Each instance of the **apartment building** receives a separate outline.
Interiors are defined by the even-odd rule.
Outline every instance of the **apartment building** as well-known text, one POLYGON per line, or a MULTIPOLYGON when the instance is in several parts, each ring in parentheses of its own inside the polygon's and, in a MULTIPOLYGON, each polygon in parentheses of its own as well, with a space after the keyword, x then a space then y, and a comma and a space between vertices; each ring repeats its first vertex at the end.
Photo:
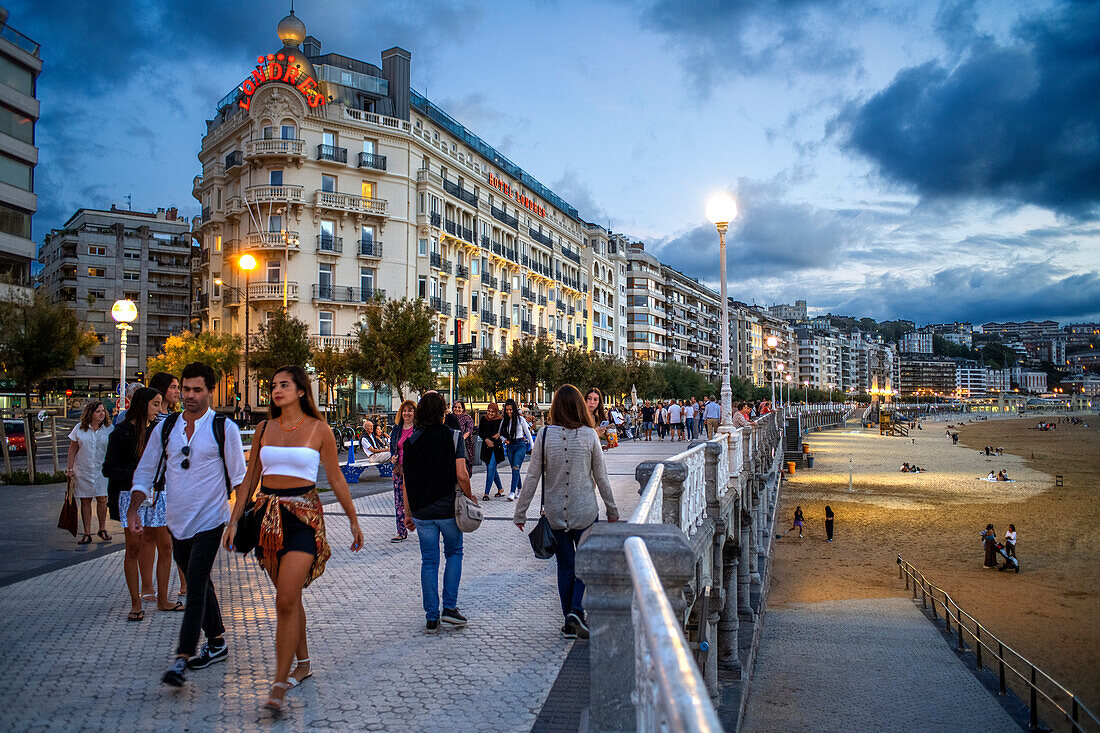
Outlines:
POLYGON ((989 392, 989 370, 982 364, 976 361, 958 358, 954 360, 956 365, 955 370, 956 377, 955 382, 955 396, 962 398, 983 396, 989 392))
POLYGON ((914 354, 933 354, 933 332, 931 328, 923 328, 903 335, 898 342, 898 348, 900 352, 914 354))
POLYGON ((35 144, 35 126, 39 116, 39 103, 36 97, 36 80, 43 67, 39 45, 8 24, 8 10, 0 6, 0 284, 0 297, 13 296, 26 297, 30 295, 31 264, 35 256, 35 245, 32 239, 32 218, 37 209, 34 181, 34 170, 38 162, 38 150, 35 144))
POLYGON ((940 335, 950 342, 968 348, 972 348, 973 342, 973 334, 974 330, 972 324, 964 322, 956 322, 948 324, 935 324, 930 327, 935 335, 940 335))
POLYGON ((951 396, 956 393, 956 364, 950 359, 903 352, 900 361, 900 394, 905 395, 926 394, 930 395, 951 396))
POLYGON ((807 301, 803 300, 796 300, 793 305, 787 304, 780 304, 769 306, 767 309, 768 313, 780 319, 794 323, 801 323, 806 321, 808 317, 807 301))
POLYGON ((168 337, 187 329, 190 306, 190 275, 193 252, 190 222, 178 216, 176 208, 162 208, 153 213, 112 209, 108 210, 80 209, 60 229, 49 232, 39 250, 38 259, 42 264, 41 287, 53 302, 64 302, 82 322, 94 328, 102 345, 97 354, 79 360, 72 372, 64 376, 62 388, 92 392, 110 390, 118 383, 120 371, 119 333, 110 313, 115 300, 130 299, 137 305, 138 315, 128 335, 126 373, 131 380, 138 371, 145 371, 147 359, 161 352, 168 337))
POLYGON ((591 253, 589 274, 591 310, 589 341, 593 350, 626 359, 627 354, 626 348, 627 318, 625 286, 626 274, 626 257, 618 238, 613 238, 605 228, 597 224, 586 223, 587 234, 583 249, 591 253))
MULTIPOLYGON (((410 86, 411 54, 397 47, 383 52, 380 66, 336 53, 322 53, 320 43, 292 12, 277 25, 282 48, 265 56, 246 79, 221 100, 201 144, 202 175, 195 178, 193 191, 203 208, 197 234, 204 248, 196 276, 200 296, 197 318, 202 327, 244 333, 244 308, 251 308, 253 329, 284 304, 291 315, 308 323, 315 346, 349 347, 365 305, 376 296, 424 298, 436 312, 436 340, 465 342, 504 353, 516 339, 542 335, 557 344, 589 347, 597 332, 592 327, 596 302, 589 289, 593 266, 587 226, 574 208, 410 86), (237 264, 246 252, 257 259, 259 267, 248 275, 237 264)), ((616 349, 615 333, 623 318, 606 277, 602 280, 599 336, 616 349)))

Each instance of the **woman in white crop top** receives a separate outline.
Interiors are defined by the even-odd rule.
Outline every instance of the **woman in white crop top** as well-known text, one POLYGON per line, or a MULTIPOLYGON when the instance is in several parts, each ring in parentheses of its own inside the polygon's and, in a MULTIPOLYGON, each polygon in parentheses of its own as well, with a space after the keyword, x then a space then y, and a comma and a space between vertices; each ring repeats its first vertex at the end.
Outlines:
POLYGON ((322 510, 315 484, 319 466, 323 463, 330 486, 350 520, 352 538, 351 551, 359 551, 364 540, 348 488, 341 471, 334 437, 314 405, 308 374, 299 366, 280 367, 271 379, 269 419, 259 425, 251 447, 243 491, 238 492, 224 540, 225 548, 232 550, 237 525, 258 482, 255 510, 262 518, 256 556, 275 584, 277 621, 276 642, 277 665, 274 685, 264 706, 279 715, 286 711, 286 691, 312 676, 305 632, 306 622, 301 589, 321 575, 331 552, 327 542, 322 510))

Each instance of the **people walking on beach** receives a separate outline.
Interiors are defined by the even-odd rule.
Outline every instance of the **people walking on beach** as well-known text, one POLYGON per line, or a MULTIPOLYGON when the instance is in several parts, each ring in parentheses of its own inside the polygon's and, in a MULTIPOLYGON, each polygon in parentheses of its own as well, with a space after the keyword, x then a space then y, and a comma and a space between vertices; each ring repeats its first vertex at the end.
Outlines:
POLYGON ((478 427, 478 434, 481 441, 480 459, 486 466, 486 479, 483 500, 489 501, 490 497, 490 492, 494 484, 497 488, 496 497, 505 495, 499 475, 499 466, 506 460, 500 433, 502 418, 499 406, 493 401, 487 406, 486 415, 482 417, 478 427))
POLYGON ((1014 524, 1009 524, 1009 529, 1006 531, 1004 539, 1004 550, 1006 557, 1016 558, 1016 554, 1017 532, 1014 524))
POLYGON ((663 442, 664 437, 668 430, 669 413, 667 408, 662 401, 658 401, 656 408, 656 426, 659 440, 663 442))
POLYGON ((796 506, 792 526, 782 535, 784 537, 792 531, 797 530, 799 538, 803 538, 803 529, 805 524, 803 512, 800 506, 796 506))
POLYGON ((69 445, 66 474, 73 484, 74 496, 79 499, 83 533, 78 543, 83 546, 92 542, 91 525, 92 503, 96 502, 96 512, 99 529, 97 535, 104 543, 112 539, 105 527, 108 513, 108 482, 102 471, 103 461, 106 452, 111 427, 107 420, 107 411, 101 401, 93 400, 84 405, 80 421, 69 434, 69 445))
POLYGON ((402 444, 413 433, 416 404, 410 400, 404 400, 399 408, 397 418, 390 434, 390 444, 391 460, 394 464, 393 479, 395 510, 395 517, 397 530, 396 534, 390 541, 395 544, 407 540, 407 527, 403 489, 403 471, 401 458, 402 444))
POLYGON ((355 553, 362 547, 363 537, 351 496, 340 468, 335 438, 314 404, 309 377, 301 366, 280 367, 271 378, 269 418, 258 426, 250 451, 247 474, 236 498, 223 543, 227 550, 233 551, 238 525, 256 489, 252 510, 261 524, 255 554, 262 568, 268 573, 276 590, 276 676, 264 707, 279 715, 286 711, 285 693, 313 675, 306 636, 306 617, 302 600, 302 589, 321 576, 331 552, 326 536, 324 514, 315 483, 319 467, 323 465, 330 487, 349 519, 352 538, 350 549, 355 553))
POLYGON ((827 542, 833 542, 834 522, 835 514, 829 505, 826 505, 825 510, 825 527, 827 538, 827 542))
POLYGON ((513 502, 521 486, 521 470, 524 459, 530 449, 532 438, 530 427, 525 419, 520 415, 516 401, 510 398, 505 402, 503 410, 504 413, 500 429, 501 437, 504 443, 506 457, 511 469, 511 483, 508 500, 513 502))
POLYGON ((684 439, 684 435, 682 417, 682 408, 677 400, 673 399, 670 403, 668 409, 668 418, 671 440, 676 441, 680 441, 684 439))
POLYGON ((683 421, 687 434, 688 441, 695 439, 697 435, 695 422, 695 418, 697 410, 696 400, 693 396, 690 401, 683 406, 683 421))
POLYGON ((988 524, 986 528, 981 534, 983 544, 984 556, 983 567, 989 569, 997 567, 997 539, 993 524, 988 524))
POLYGON ((403 443, 402 450, 405 478, 406 528, 417 533, 421 554, 421 575, 422 597, 427 633, 436 633, 441 622, 456 627, 464 627, 468 620, 460 612, 457 605, 463 558, 463 535, 455 519, 455 486, 459 488, 465 496, 476 503, 466 468, 465 450, 459 435, 444 425, 445 402, 437 392, 427 392, 416 407, 416 429, 403 443), (441 537, 444 547, 445 565, 443 575, 442 608, 440 612, 439 574, 441 537))
POLYGON ((157 424, 149 437, 134 475, 127 515, 128 528, 140 535, 144 526, 138 507, 155 491, 165 494, 167 524, 172 537, 175 560, 187 575, 188 595, 176 649, 176 659, 161 678, 166 685, 182 686, 187 669, 201 669, 226 658, 228 651, 217 597, 210 575, 229 516, 228 493, 240 485, 245 475, 244 454, 237 425, 209 409, 211 392, 217 382, 213 369, 198 361, 185 366, 181 376, 184 411, 157 424), (207 639, 200 653, 195 655, 201 629, 207 639))
POLYGON ((558 388, 552 400, 549 423, 535 441, 525 482, 516 504, 513 521, 521 530, 525 527, 527 510, 538 487, 542 484, 542 511, 549 522, 556 542, 557 583, 564 624, 560 632, 567 638, 588 638, 589 632, 583 608, 584 583, 575 576, 575 553, 583 535, 598 519, 597 489, 606 507, 607 521, 616 522, 619 516, 597 436, 593 428, 591 414, 576 387, 567 383, 558 388))

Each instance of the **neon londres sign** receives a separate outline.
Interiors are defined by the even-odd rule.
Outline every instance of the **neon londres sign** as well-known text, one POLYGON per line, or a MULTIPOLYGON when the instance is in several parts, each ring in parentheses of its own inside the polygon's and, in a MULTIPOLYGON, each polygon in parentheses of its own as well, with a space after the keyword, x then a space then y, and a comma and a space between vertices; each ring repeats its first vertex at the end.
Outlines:
POLYGON ((278 82, 295 87, 304 97, 310 107, 315 108, 325 104, 325 99, 319 90, 317 81, 294 65, 295 57, 279 53, 258 57, 256 67, 240 86, 243 97, 238 103, 240 108, 248 110, 252 97, 259 87, 267 83, 278 82))
POLYGON ((520 193, 512 188, 510 184, 492 172, 487 172, 486 177, 489 184, 505 195, 510 197, 518 203, 533 212, 545 218, 546 215, 545 208, 536 201, 525 195, 520 193))

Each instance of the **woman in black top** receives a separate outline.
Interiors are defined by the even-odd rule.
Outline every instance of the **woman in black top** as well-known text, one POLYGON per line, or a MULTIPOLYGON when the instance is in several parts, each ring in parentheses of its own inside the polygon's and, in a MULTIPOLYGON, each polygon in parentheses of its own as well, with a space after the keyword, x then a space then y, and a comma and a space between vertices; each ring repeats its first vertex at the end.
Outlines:
POLYGON ((455 519, 455 490, 456 484, 467 497, 475 502, 465 464, 465 447, 457 434, 443 425, 445 404, 439 393, 429 392, 422 397, 416 408, 415 430, 403 443, 402 450, 404 512, 407 530, 417 532, 422 556, 421 581, 427 632, 434 633, 442 622, 457 627, 466 626, 467 620, 456 607, 462 562, 463 538, 455 519), (438 589, 440 536, 444 543, 445 566, 443 577, 442 614, 438 589))
POLYGON ((478 434, 482 442, 480 457, 487 467, 486 482, 483 500, 490 500, 490 490, 495 482, 497 489, 496 497, 500 497, 504 495, 502 484, 499 476, 498 467, 505 459, 503 444, 500 433, 502 418, 497 403, 493 402, 488 405, 485 416, 481 420, 478 426, 478 434))
POLYGON ((833 542, 834 518, 834 512, 828 504, 825 508, 825 528, 828 542, 833 542))

